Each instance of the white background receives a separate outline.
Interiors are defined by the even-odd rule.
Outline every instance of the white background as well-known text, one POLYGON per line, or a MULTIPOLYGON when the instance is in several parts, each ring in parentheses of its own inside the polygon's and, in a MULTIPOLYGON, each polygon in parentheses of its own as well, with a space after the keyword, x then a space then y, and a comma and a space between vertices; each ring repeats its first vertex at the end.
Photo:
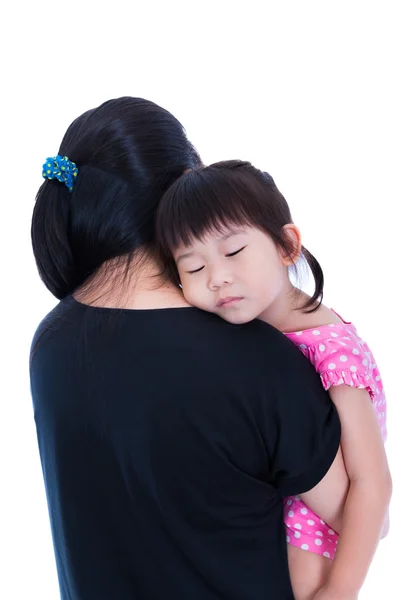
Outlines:
POLYGON ((400 452, 398 388, 395 381, 399 377, 398 266, 399 139, 399 23, 395 15, 396 2, 261 1, 257 2, 134 2, 90 3, 83 0, 62 3, 46 2, 12 3, 1 15, 2 74, 0 159, 1 193, 0 213, 2 334, 0 447, 1 475, 0 547, 1 557, 0 597, 9 600, 28 598, 58 599, 58 587, 30 397, 28 374, 28 355, 31 338, 38 322, 55 302, 38 279, 30 247, 30 219, 45 157, 56 154, 66 127, 80 113, 110 98, 125 95, 143 96, 165 106, 182 121, 205 162, 233 158, 247 159, 271 173, 288 200, 307 247, 319 258, 326 275, 326 303, 354 322, 374 350, 386 386, 389 409, 389 440, 387 445, 395 486, 390 537, 381 543, 360 599, 397 598, 396 539, 400 534, 397 456, 400 452))

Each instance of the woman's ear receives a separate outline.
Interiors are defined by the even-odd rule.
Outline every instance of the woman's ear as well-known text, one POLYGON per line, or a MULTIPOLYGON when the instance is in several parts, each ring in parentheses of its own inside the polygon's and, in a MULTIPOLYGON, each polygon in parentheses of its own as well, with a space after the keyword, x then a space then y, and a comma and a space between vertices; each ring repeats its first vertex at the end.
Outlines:
POLYGON ((291 266, 297 262, 301 255, 302 245, 302 241, 300 231, 296 225, 290 223, 285 225, 282 229, 285 236, 287 240, 287 244, 291 251, 287 253, 284 250, 282 256, 282 261, 283 265, 287 266, 291 266))

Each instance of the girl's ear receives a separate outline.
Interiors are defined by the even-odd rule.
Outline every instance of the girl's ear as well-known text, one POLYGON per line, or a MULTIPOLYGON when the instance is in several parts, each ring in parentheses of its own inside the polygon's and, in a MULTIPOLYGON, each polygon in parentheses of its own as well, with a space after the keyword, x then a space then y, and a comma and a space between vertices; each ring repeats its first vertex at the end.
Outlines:
POLYGON ((287 240, 290 251, 291 252, 287 253, 283 252, 282 257, 282 263, 286 266, 290 266, 296 263, 299 259, 301 255, 302 245, 302 241, 300 231, 296 225, 290 223, 283 226, 283 232, 287 240))

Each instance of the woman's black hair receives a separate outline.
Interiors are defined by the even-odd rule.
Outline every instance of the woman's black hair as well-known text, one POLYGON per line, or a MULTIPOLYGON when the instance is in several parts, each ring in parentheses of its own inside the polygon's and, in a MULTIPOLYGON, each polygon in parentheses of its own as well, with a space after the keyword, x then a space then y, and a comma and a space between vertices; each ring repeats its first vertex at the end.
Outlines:
MULTIPOLYGON (((289 257, 293 255, 293 247, 290 239, 285 233, 284 226, 292 222, 289 206, 270 175, 257 169, 248 162, 235 160, 215 163, 207 167, 199 167, 184 175, 167 190, 159 206, 156 224, 156 235, 158 252, 163 260, 167 274, 175 283, 179 283, 178 273, 173 259, 173 253, 180 244, 189 245, 193 240, 203 238, 206 234, 236 225, 246 225, 255 227, 270 236, 277 246, 281 247, 289 257)), ((315 283, 315 288, 312 295, 301 308, 309 312, 315 311, 322 302, 324 281, 323 271, 317 260, 306 248, 302 247, 301 251, 311 270, 315 283)))
POLYGON ((58 299, 62 299, 84 284, 106 262, 124 255, 131 261, 138 248, 151 247, 154 241, 154 225, 156 209, 164 192, 185 170, 198 167, 202 162, 179 121, 168 111, 149 101, 139 98, 123 97, 108 101, 78 117, 69 127, 57 154, 67 157, 77 165, 79 172, 72 192, 56 180, 46 180, 39 189, 33 213, 31 232, 34 255, 40 276, 47 287, 58 299))

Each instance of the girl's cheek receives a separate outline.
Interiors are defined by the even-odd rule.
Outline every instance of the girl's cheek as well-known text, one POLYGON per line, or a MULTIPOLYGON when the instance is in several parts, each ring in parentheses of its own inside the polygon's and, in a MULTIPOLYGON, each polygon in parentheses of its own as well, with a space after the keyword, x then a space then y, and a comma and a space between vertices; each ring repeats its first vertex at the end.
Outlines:
POLYGON ((197 286, 192 283, 184 282, 183 285, 183 294, 185 298, 188 303, 196 306, 200 303, 201 305, 201 292, 198 285, 197 286))

